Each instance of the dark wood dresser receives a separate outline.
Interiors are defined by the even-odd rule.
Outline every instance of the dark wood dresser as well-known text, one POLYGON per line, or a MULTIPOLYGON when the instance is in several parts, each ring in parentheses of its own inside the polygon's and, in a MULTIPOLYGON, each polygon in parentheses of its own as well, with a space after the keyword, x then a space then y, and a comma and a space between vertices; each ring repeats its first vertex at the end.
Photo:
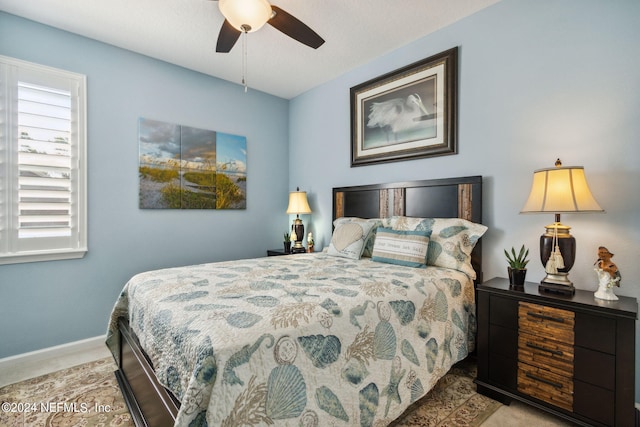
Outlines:
POLYGON ((572 296, 538 292, 538 283, 526 283, 523 290, 511 290, 507 279, 495 278, 478 286, 477 314, 478 322, 478 374, 476 382, 479 392, 505 403, 517 399, 583 426, 634 426, 636 422, 635 397, 635 322, 637 318, 638 304, 635 298, 620 296, 618 301, 595 300, 592 291, 579 290, 572 296))

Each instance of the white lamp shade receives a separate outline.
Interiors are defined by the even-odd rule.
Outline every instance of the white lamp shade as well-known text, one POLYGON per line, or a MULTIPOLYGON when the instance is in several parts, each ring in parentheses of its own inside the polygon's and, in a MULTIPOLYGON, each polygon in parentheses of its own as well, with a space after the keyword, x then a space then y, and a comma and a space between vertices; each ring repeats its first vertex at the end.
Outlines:
POLYGON ((289 193, 289 204, 286 213, 289 214, 309 214, 312 212, 308 203, 307 199, 306 192, 302 191, 297 191, 289 193))
POLYGON ((219 0, 219 8, 222 14, 232 26, 240 31, 247 32, 253 32, 259 29, 271 18, 272 12, 270 4, 265 0, 219 0))
POLYGON ((593 196, 587 183, 583 167, 556 167, 538 170, 534 172, 533 181, 529 197, 520 213, 545 213, 598 212, 604 211, 593 196))

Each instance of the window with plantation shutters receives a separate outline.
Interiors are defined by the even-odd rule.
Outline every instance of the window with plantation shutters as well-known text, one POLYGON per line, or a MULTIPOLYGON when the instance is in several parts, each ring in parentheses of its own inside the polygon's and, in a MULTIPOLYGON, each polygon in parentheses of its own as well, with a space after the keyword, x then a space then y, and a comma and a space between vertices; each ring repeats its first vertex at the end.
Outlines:
POLYGON ((0 57, 0 135, 3 150, 0 154, 0 207, 0 263, 11 263, 76 258, 82 257, 86 251, 86 241, 85 100, 85 76, 4 57, 0 57))

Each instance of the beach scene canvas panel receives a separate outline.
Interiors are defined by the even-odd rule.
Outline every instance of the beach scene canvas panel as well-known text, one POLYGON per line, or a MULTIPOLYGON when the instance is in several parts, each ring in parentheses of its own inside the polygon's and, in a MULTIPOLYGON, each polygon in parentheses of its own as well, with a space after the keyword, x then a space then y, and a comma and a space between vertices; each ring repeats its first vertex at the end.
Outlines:
POLYGON ((247 150, 246 137, 217 132, 217 137, 216 150, 217 148, 216 205, 216 209, 246 209, 246 203, 247 150))
POLYGON ((246 209, 246 138, 214 131, 169 123, 143 118, 139 118, 139 149, 140 209, 246 209))

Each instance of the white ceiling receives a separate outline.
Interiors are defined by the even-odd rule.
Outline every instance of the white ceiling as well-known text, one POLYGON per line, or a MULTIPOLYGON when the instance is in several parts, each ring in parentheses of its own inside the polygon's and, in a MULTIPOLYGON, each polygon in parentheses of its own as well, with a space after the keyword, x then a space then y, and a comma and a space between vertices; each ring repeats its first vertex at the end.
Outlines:
MULTIPOLYGON (((271 0, 275 4, 307 24, 325 39, 326 43, 316 51, 295 41, 268 25, 247 36, 247 82, 249 87, 287 99, 294 97, 377 57, 398 48, 495 3, 501 0, 271 0)), ((0 10, 145 55, 239 84, 242 76, 242 42, 241 38, 230 53, 215 53, 215 46, 219 30, 223 21, 216 1, 204 0, 0 0, 0 10)))

